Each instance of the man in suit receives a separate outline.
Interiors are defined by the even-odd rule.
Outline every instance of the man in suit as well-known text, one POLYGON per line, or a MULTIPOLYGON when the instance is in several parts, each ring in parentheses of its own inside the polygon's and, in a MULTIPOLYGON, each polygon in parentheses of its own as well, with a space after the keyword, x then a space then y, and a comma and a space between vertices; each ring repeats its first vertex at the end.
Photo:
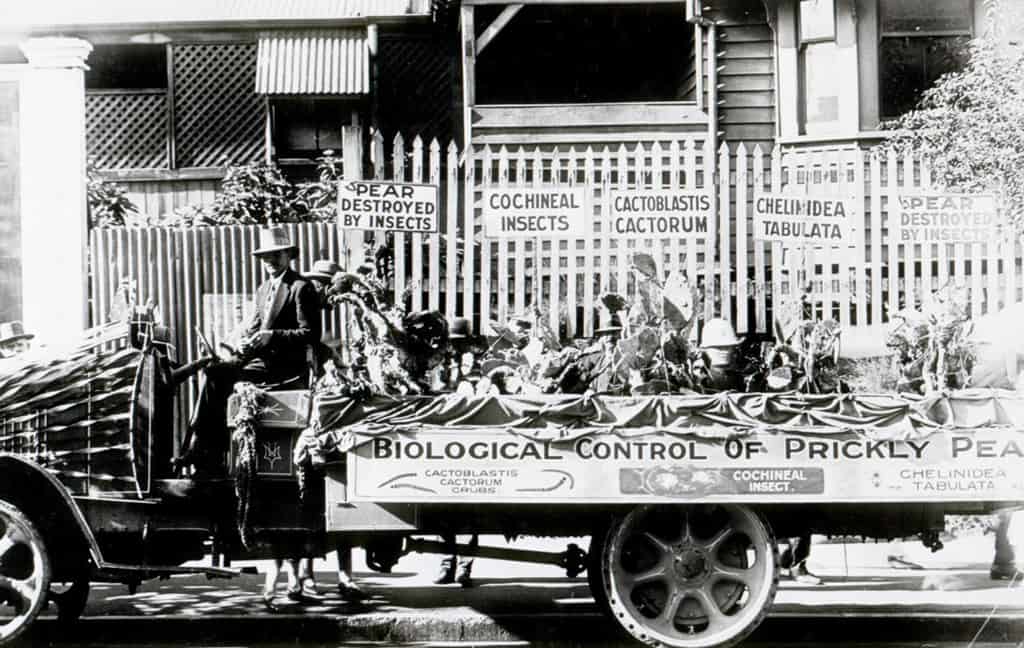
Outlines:
POLYGON ((241 348, 244 357, 250 358, 242 369, 247 372, 264 372, 262 383, 276 383, 294 379, 297 375, 308 379, 309 363, 309 349, 320 342, 321 332, 320 298, 313 284, 291 269, 290 261, 298 256, 298 247, 292 244, 284 227, 276 227, 261 232, 261 246, 252 253, 259 259, 268 278, 257 290, 254 311, 242 341, 241 348))
POLYGON ((196 406, 192 415, 180 465, 192 465, 198 473, 223 473, 228 441, 228 428, 226 418, 226 403, 237 382, 246 381, 268 386, 294 389, 308 386, 311 348, 321 340, 320 300, 314 286, 291 268, 289 263, 298 256, 298 248, 290 240, 287 230, 280 225, 260 231, 260 246, 252 253, 260 262, 268 277, 258 288, 252 315, 244 329, 238 355, 230 360, 214 362, 205 372, 196 406))

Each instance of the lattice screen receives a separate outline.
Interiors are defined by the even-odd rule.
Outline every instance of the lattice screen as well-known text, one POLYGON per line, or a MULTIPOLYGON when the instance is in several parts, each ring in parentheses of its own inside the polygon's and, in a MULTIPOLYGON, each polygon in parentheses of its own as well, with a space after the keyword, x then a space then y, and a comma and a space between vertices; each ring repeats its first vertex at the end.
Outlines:
POLYGON ((395 35, 381 37, 379 59, 379 127, 387 138, 399 132, 409 138, 419 134, 426 142, 435 137, 440 141, 447 142, 452 138, 452 83, 445 41, 427 36, 395 35))
POLYGON ((147 92, 125 91, 121 92, 90 93, 86 95, 86 125, 87 155, 93 159, 99 169, 168 168, 167 144, 168 130, 166 95, 165 91, 147 92))
POLYGON ((263 97, 255 94, 256 43, 232 43, 228 44, 187 44, 173 46, 173 62, 175 74, 175 108, 176 164, 179 168, 220 166, 262 160, 264 150, 265 103, 263 97))

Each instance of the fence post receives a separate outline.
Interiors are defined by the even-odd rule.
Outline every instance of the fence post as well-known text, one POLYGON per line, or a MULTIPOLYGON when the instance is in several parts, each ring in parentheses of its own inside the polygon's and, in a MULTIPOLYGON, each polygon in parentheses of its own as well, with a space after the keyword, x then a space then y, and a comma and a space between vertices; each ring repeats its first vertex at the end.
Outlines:
MULTIPOLYGON (((344 180, 360 180, 364 179, 363 170, 363 152, 362 129, 357 126, 342 126, 343 176, 344 180)), ((343 266, 351 272, 364 262, 364 230, 346 230, 341 231, 343 266)))

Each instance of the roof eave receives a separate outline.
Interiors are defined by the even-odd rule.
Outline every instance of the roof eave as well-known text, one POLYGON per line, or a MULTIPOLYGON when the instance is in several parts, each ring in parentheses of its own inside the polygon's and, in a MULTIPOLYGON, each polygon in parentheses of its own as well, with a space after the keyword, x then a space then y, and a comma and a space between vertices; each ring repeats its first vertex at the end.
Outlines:
POLYGON ((393 24, 430 21, 430 14, 408 14, 400 15, 347 17, 324 19, 291 19, 165 21, 118 23, 84 23, 17 25, 8 25, 2 29, 2 34, 16 34, 30 36, 38 36, 69 33, 86 34, 91 32, 176 31, 211 30, 255 30, 284 28, 349 27, 364 26, 370 24, 393 24))

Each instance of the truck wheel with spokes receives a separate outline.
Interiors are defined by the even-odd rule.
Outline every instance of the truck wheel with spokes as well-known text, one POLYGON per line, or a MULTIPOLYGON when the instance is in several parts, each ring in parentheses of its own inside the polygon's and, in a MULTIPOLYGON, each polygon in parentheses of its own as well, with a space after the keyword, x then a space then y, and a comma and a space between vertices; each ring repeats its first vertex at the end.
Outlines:
POLYGON ((26 630, 37 617, 47 602, 50 579, 50 564, 42 537, 28 518, 17 508, 0 500, 0 644, 11 642, 26 630))
POLYGON ((730 646, 748 636, 763 619, 773 601, 778 582, 777 549, 769 525, 758 513, 743 505, 640 506, 611 527, 603 547, 601 565, 603 582, 613 616, 632 636, 648 644, 673 648, 704 648, 730 646))

